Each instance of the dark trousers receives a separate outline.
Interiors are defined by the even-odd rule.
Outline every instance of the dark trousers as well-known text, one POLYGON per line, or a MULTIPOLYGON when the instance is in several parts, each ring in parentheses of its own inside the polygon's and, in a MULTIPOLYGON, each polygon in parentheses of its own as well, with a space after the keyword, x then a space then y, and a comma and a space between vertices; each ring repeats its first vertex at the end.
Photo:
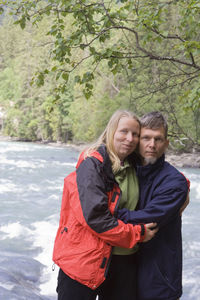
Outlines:
POLYGON ((75 280, 72 279, 68 276, 60 269, 59 271, 58 278, 57 292, 58 294, 58 300, 95 300, 96 298, 97 293, 96 290, 93 290, 75 280))
POLYGON ((136 265, 137 259, 136 253, 132 255, 113 255, 110 264, 106 280, 95 290, 93 290, 82 284, 72 279, 68 276, 60 269, 58 277, 58 287, 57 285, 58 300, 95 300, 97 295, 99 296, 99 300, 136 300, 136 265))
POLYGON ((98 296, 99 294, 99 300, 136 300, 136 274, 137 254, 131 255, 113 255, 107 277, 103 284, 99 288, 98 296))

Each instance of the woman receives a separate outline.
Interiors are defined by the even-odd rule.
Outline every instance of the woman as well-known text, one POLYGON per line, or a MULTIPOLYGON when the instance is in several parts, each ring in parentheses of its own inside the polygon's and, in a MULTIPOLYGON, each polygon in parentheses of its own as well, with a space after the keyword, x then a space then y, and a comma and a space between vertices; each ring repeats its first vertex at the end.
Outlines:
POLYGON ((136 149, 139 140, 140 126, 139 121, 133 113, 126 111, 116 111, 111 118, 105 130, 94 145, 80 155, 76 170, 65 178, 59 226, 54 247, 53 260, 60 268, 58 279, 58 300, 94 300, 98 294, 101 300, 111 300, 134 299, 135 291, 134 283, 135 279, 132 274, 136 274, 134 270, 136 245, 140 242, 148 241, 156 234, 156 229, 151 230, 155 223, 136 225, 126 224, 116 219, 115 212, 119 206, 134 209, 138 199, 138 187, 134 167, 134 161, 132 152, 136 149), (123 281, 123 286, 119 283, 123 281))

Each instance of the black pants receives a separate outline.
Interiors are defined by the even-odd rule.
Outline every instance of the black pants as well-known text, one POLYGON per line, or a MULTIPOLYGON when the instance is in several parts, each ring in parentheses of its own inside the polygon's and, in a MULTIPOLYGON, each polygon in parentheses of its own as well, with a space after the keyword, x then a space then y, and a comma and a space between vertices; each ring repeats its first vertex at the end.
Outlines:
POLYGON ((107 277, 103 284, 99 288, 99 300, 136 300, 136 274, 137 254, 131 255, 113 255, 107 277))
POLYGON ((136 300, 136 265, 137 259, 136 253, 132 255, 113 255, 111 261, 107 277, 103 284, 99 286, 95 291, 82 284, 72 279, 68 276, 61 270, 59 271, 58 280, 57 293, 58 291, 58 300, 95 300, 97 295, 99 296, 99 300, 136 300))
POLYGON ((96 298, 97 293, 96 290, 93 290, 82 284, 72 279, 68 276, 60 269, 59 271, 58 280, 57 290, 58 296, 58 300, 95 300, 96 298))

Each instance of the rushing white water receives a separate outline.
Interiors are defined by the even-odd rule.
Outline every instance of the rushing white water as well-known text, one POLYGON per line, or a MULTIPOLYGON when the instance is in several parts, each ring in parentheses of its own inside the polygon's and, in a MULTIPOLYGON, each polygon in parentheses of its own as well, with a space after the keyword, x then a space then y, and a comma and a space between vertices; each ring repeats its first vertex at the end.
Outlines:
POLYGON ((77 152, 67 148, 51 147, 44 145, 38 145, 30 143, 4 142, 0 142, 0 255, 0 299, 10 300, 37 299, 56 299, 56 294, 57 268, 53 273, 52 268, 52 256, 53 244, 58 224, 63 182, 65 176, 74 170, 78 154, 77 152))
MULTIPOLYGON (((56 288, 58 267, 52 272, 52 256, 53 244, 58 224, 64 177, 74 169, 78 155, 79 153, 69 148, 51 147, 47 145, 39 145, 31 143, 7 142, 0 142, 0 261, 0 299, 5 300, 56 300, 56 288)), ((183 214, 183 238, 184 260, 183 279, 184 293, 181 299, 186 300, 190 299, 195 300, 199 299, 200 289, 200 236, 198 231, 200 223, 199 217, 200 199, 200 169, 182 169, 181 171, 191 180, 191 189, 190 204, 183 214)))

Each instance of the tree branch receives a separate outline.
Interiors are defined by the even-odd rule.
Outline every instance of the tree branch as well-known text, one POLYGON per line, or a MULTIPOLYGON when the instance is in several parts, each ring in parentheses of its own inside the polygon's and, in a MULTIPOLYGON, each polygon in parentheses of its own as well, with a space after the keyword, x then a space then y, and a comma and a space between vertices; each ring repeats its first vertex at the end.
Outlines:
POLYGON ((133 98, 136 100, 143 98, 149 95, 155 94, 155 93, 163 91, 167 89, 171 89, 177 86, 178 85, 182 85, 189 81, 190 81, 198 77, 198 75, 188 78, 185 80, 179 83, 176 83, 172 85, 166 86, 162 86, 161 84, 161 88, 153 90, 153 91, 146 93, 140 96, 133 98))
POLYGON ((136 40, 136 47, 141 51, 144 53, 151 59, 162 61, 167 61, 176 62, 180 64, 186 65, 197 69, 200 70, 200 66, 197 65, 193 63, 189 63, 185 61, 178 59, 177 59, 173 57, 163 57, 158 55, 151 52, 150 52, 142 47, 141 46, 139 40, 139 36, 136 30, 130 28, 125 26, 113 26, 115 27, 110 27, 110 29, 120 29, 127 30, 133 33, 134 33, 136 40))

